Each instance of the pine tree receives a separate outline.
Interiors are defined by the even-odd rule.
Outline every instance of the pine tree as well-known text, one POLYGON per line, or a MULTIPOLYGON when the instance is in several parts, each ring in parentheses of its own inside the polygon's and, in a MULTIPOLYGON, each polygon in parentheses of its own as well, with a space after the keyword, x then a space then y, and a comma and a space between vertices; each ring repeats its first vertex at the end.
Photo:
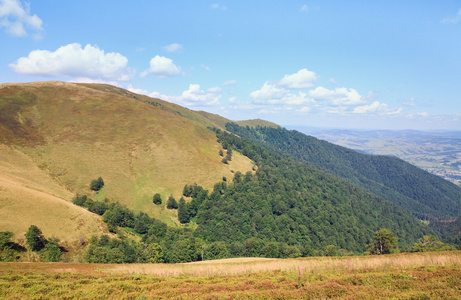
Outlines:
POLYGON ((167 201, 167 208, 170 209, 178 209, 178 204, 174 197, 171 195, 170 195, 167 201))
POLYGON ((185 223, 189 223, 190 219, 188 218, 190 217, 187 209, 186 203, 183 197, 181 197, 179 201, 178 212, 178 218, 180 222, 180 223, 184 224, 185 223))

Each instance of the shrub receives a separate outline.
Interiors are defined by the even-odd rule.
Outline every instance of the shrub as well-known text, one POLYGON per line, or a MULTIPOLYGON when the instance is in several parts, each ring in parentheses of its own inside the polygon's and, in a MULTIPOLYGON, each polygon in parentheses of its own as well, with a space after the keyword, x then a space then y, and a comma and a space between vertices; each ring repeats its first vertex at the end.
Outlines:
POLYGON ((36 226, 35 225, 31 225, 25 235, 27 243, 29 247, 32 251, 39 251, 43 249, 46 245, 48 241, 46 239, 43 235, 41 230, 36 226))
POLYGON ((157 205, 163 204, 162 203, 161 195, 158 193, 156 193, 153 197, 153 203, 157 205))
POLYGON ((98 191, 104 186, 104 182, 102 178, 100 176, 98 179, 94 180, 91 181, 90 185, 90 189, 94 191, 98 191))

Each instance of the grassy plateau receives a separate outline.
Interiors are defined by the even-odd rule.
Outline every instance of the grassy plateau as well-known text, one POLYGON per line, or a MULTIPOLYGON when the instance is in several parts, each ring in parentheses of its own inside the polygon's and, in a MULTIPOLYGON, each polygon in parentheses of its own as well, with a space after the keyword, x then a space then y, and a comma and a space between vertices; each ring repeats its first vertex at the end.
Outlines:
POLYGON ((461 295, 461 251, 451 251, 377 256, 343 257, 321 257, 294 259, 241 258, 180 264, 107 265, 66 263, 0 263, 0 299, 114 299, 270 299, 459 299, 461 295))

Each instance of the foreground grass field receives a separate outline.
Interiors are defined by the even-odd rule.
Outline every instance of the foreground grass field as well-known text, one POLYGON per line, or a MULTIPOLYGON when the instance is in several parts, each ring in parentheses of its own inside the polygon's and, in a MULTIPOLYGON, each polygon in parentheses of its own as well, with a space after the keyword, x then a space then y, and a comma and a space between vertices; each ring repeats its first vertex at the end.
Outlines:
POLYGON ((129 265, 110 265, 55 263, 0 263, 0 299, 72 299, 76 298, 103 299, 234 299, 327 299, 331 298, 352 299, 461 299, 461 251, 446 252, 422 253, 378 256, 332 258, 276 259, 244 258, 171 265, 161 264, 129 265))

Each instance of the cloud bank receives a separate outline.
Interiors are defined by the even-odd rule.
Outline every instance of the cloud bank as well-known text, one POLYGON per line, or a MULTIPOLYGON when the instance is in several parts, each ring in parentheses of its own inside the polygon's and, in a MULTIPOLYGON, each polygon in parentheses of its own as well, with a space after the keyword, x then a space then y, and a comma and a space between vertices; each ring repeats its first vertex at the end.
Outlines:
POLYGON ((277 81, 266 81, 261 88, 249 94, 254 109, 259 109, 260 113, 296 112, 302 114, 315 112, 319 113, 349 115, 357 114, 380 115, 401 114, 402 108, 394 109, 389 108, 387 104, 376 101, 370 103, 372 97, 360 95, 358 91, 352 88, 340 87, 329 89, 321 86, 315 87, 317 79, 316 73, 305 68, 295 73, 286 75, 281 79, 277 81))

